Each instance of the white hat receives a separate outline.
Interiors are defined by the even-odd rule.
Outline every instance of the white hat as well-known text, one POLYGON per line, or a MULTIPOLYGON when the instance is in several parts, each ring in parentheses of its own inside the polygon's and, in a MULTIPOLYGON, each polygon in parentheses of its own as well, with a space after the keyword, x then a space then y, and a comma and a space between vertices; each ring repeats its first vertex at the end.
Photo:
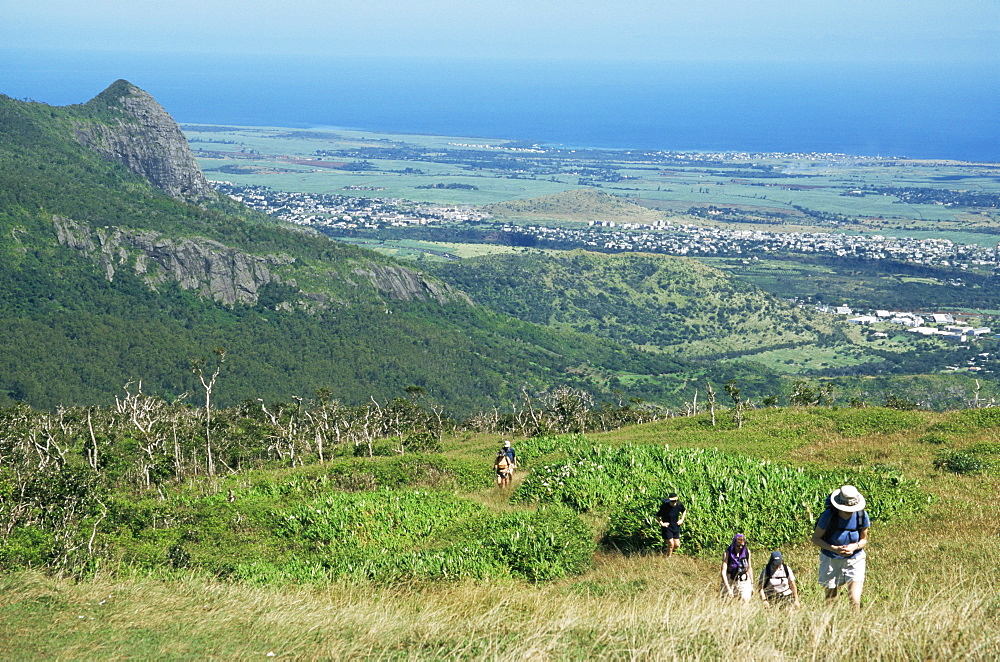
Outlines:
POLYGON ((509 440, 505 440, 503 445, 505 446, 503 447, 509 447, 511 446, 511 442, 509 440))
POLYGON ((844 512, 856 512, 864 509, 866 505, 866 501, 857 488, 851 485, 845 485, 831 492, 830 499, 831 505, 844 512))

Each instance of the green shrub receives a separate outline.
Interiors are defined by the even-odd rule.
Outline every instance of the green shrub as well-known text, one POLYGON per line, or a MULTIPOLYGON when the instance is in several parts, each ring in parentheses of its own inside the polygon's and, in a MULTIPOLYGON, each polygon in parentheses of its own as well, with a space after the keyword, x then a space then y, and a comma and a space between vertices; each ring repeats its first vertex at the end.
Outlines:
POLYGON ((936 445, 941 445, 949 443, 951 440, 946 436, 938 432, 933 432, 920 436, 916 441, 920 443, 924 443, 936 445))
POLYGON ((355 494, 340 493, 275 514, 274 529, 286 539, 304 542, 307 548, 296 558, 322 568, 324 576, 352 576, 376 580, 480 578, 514 576, 536 581, 551 579, 582 571, 589 563, 594 547, 592 532, 573 511, 558 507, 544 508, 535 513, 492 513, 482 504, 442 492, 408 491, 385 491, 355 494))
POLYGON ((659 526, 653 519, 663 496, 670 491, 679 493, 689 512, 685 524, 685 549, 697 551, 716 549, 738 531, 746 532, 754 546, 775 547, 808 537, 830 491, 841 483, 853 483, 869 496, 869 510, 874 519, 906 516, 926 505, 927 497, 897 469, 881 467, 876 470, 825 473, 809 472, 742 456, 701 449, 671 449, 661 446, 600 446, 580 442, 564 447, 570 459, 536 468, 514 495, 522 502, 562 503, 578 511, 594 511, 608 514, 609 522, 605 542, 621 549, 631 550, 662 546, 659 526))
POLYGON ((508 566, 512 574, 534 581, 543 581, 580 573, 590 567, 595 546, 591 530, 576 514, 567 508, 559 506, 541 507, 536 513, 515 512, 496 518, 491 523, 493 529, 484 541, 484 547, 508 566))
POLYGON ((967 425, 972 429, 976 429, 980 430, 1000 427, 1000 407, 988 407, 963 410, 957 413, 956 419, 967 425))
POLYGON ((989 468, 989 464, 972 453, 965 451, 943 449, 937 453, 933 464, 935 468, 942 469, 955 473, 964 475, 981 473, 989 468))

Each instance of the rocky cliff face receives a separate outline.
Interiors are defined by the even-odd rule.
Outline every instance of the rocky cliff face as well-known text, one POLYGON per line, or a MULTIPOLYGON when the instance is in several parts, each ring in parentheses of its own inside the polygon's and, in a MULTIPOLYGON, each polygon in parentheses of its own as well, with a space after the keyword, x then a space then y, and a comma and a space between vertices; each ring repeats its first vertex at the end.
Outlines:
POLYGON ((439 281, 429 279, 418 273, 400 266, 370 263, 353 269, 354 274, 367 278, 373 287, 395 299, 404 301, 415 300, 429 300, 444 304, 452 302, 460 302, 472 305, 471 300, 462 292, 454 290, 446 284, 439 281))
POLYGON ((196 203, 214 198, 215 194, 194 158, 187 141, 176 122, 152 96, 124 80, 118 80, 82 107, 96 118, 92 121, 80 122, 76 127, 76 137, 82 143, 98 151, 106 158, 120 162, 133 172, 146 178, 155 186, 177 200, 196 203))
POLYGON ((171 239, 152 231, 115 228, 95 230, 66 218, 55 216, 53 222, 59 243, 76 249, 95 260, 101 265, 108 280, 113 280, 117 270, 131 267, 152 289, 168 281, 176 281, 182 289, 195 290, 201 295, 231 306, 237 303, 252 305, 257 302, 261 288, 269 283, 295 285, 290 281, 285 281, 272 271, 273 267, 292 263, 294 258, 283 256, 258 256, 245 253, 208 239, 171 239))
MULTIPOLYGON (((294 264, 295 258, 284 255, 252 255, 206 238, 172 239, 154 231, 115 227, 94 229, 65 217, 53 216, 53 225, 58 242, 76 250, 96 261, 110 282, 120 269, 131 269, 153 289, 166 282, 175 281, 182 289, 195 291, 203 296, 230 306, 236 304, 255 305, 258 301, 261 289, 271 283, 296 287, 295 280, 276 274, 275 268, 294 264)), ((441 304, 456 303, 473 304, 466 295, 442 283, 400 266, 364 261, 354 267, 351 273, 364 279, 368 285, 389 298, 404 301, 416 300, 433 301, 441 304)), ((318 313, 338 301, 328 292, 299 292, 298 305, 305 310, 318 313)), ((352 287, 361 287, 361 283, 345 280, 352 287)), ((329 279, 337 277, 328 272, 329 279)), ((287 303, 282 308, 291 309, 287 303)))

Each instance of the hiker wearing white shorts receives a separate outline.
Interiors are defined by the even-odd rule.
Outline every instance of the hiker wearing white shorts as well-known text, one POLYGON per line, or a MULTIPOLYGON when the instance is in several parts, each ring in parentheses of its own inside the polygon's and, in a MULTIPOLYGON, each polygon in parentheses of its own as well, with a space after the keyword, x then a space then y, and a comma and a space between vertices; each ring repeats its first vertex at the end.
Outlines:
POLYGON ((721 598, 738 598, 747 604, 751 601, 753 593, 751 559, 744 534, 738 532, 725 552, 721 568, 721 575, 722 583, 720 592, 721 598))
POLYGON ((866 571, 866 557, 867 535, 870 524, 870 518, 865 510, 866 500, 854 486, 845 485, 832 492, 827 502, 827 508, 817 521, 811 543, 820 548, 819 583, 825 587, 828 602, 836 597, 840 586, 847 584, 852 607, 860 608, 861 599, 866 571))

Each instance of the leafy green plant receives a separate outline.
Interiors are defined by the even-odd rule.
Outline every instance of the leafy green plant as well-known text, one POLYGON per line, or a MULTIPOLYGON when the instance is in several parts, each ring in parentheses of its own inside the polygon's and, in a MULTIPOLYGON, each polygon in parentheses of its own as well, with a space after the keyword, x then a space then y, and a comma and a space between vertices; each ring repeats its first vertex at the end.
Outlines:
POLYGON ((967 425, 973 429, 990 429, 1000 427, 1000 407, 989 407, 985 408, 966 409, 959 412, 955 415, 956 419, 967 425))
POLYGON ((562 450, 568 454, 567 460, 536 467, 514 496, 522 502, 562 503, 580 512, 592 511, 609 514, 609 523, 604 542, 623 549, 639 549, 661 545, 659 526, 653 519, 661 498, 668 492, 680 493, 689 513, 685 523, 685 548, 697 551, 714 549, 738 531, 748 532, 753 544, 774 547, 807 537, 830 489, 846 482, 854 483, 869 496, 869 510, 874 518, 906 516, 926 505, 926 496, 897 469, 887 470, 826 473, 812 472, 713 450, 626 445, 612 447, 588 444, 584 438, 562 438, 562 450))
POLYGON ((989 463, 969 451, 943 449, 936 454, 934 462, 934 468, 943 469, 954 473, 966 475, 982 473, 990 467, 989 463))

